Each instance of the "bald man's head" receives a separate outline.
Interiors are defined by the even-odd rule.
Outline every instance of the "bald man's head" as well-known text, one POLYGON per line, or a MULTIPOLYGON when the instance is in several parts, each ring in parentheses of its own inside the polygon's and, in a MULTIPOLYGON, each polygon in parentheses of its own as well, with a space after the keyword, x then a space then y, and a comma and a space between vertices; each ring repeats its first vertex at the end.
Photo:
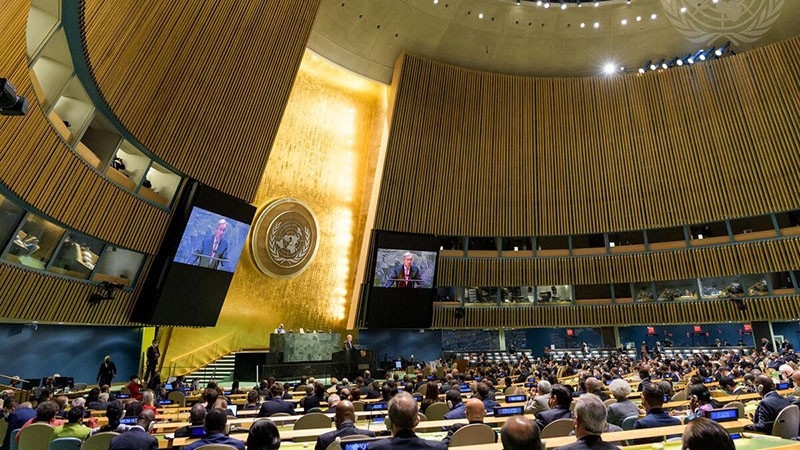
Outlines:
POLYGON ((341 424, 347 422, 355 422, 355 412, 353 404, 347 400, 342 400, 337 403, 335 407, 335 422, 337 427, 341 424))
POLYGON ((400 392, 390 400, 388 408, 388 415, 391 422, 393 435, 402 430, 413 430, 419 422, 418 411, 418 407, 416 402, 410 393, 404 392, 400 392))
POLYGON ((484 405, 482 401, 476 398, 472 398, 467 401, 465 411, 467 420, 471 423, 476 421, 483 422, 483 419, 486 415, 486 411, 484 405))
POLYGON ((504 450, 544 450, 539 434, 539 429, 535 422, 522 416, 511 416, 505 423, 501 429, 501 440, 504 450))

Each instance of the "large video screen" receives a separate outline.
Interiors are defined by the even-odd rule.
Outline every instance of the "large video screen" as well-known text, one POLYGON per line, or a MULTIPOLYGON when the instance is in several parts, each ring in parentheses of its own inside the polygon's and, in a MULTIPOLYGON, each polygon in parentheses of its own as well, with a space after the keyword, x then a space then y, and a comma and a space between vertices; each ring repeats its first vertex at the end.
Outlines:
POLYGON ((414 250, 377 248, 373 287, 396 288, 419 288, 428 289, 433 288, 433 282, 435 271, 437 252, 414 250))
POLYGON ((191 212, 173 261, 180 263, 233 273, 237 266, 246 241, 250 226, 246 224, 225 216, 196 207, 194 207, 191 212))

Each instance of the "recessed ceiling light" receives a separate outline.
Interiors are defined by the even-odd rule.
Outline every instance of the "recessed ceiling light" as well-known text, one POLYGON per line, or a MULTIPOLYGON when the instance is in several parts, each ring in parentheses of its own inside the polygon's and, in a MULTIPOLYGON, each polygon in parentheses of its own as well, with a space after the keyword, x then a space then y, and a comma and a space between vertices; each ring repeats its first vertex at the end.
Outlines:
POLYGON ((585 23, 583 22, 580 23, 580 28, 585 28, 585 23))
POLYGON ((606 63, 603 68, 603 72, 607 75, 610 75, 616 72, 616 65, 612 63, 606 63))
POLYGON ((627 25, 628 22, 627 19, 622 19, 621 22, 622 25, 627 25))
POLYGON ((636 21, 639 22, 640 22, 642 18, 640 17, 642 16, 636 16, 636 21))
POLYGON ((652 20, 655 20, 657 18, 657 14, 656 13, 652 13, 654 14, 650 14, 652 15, 650 16, 652 20))
POLYGON ((479 13, 479 19, 483 19, 484 16, 483 13, 479 13))
POLYGON ((680 8, 680 13, 685 13, 687 10, 688 9, 684 6, 680 8))
POLYGON ((600 25, 599 22, 596 22, 593 24, 594 28, 599 28, 600 25))

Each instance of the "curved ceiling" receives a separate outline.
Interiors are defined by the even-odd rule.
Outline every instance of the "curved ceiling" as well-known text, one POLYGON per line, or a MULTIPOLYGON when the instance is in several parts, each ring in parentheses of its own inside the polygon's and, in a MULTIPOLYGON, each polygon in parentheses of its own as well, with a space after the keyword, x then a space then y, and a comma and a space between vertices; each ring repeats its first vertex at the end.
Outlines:
POLYGON ((593 7, 592 0, 584 0, 581 7, 571 4, 562 10, 554 0, 550 8, 538 6, 535 1, 523 0, 519 6, 514 0, 322 0, 308 44, 309 48, 336 63, 365 76, 389 83, 397 57, 405 52, 468 68, 520 75, 586 76, 598 75, 607 62, 634 72, 648 60, 668 59, 731 40, 731 49, 740 52, 797 35, 800 21, 800 0, 629 0, 612 0, 593 7))

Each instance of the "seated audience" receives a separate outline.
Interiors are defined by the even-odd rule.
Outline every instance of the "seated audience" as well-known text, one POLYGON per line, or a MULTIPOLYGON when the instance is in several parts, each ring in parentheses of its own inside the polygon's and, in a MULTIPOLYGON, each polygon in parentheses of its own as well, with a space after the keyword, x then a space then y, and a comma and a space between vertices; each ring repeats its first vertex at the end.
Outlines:
POLYGON ((431 404, 439 402, 439 388, 437 383, 433 381, 427 383, 426 393, 421 403, 420 407, 420 411, 424 414, 427 409, 431 404))
POLYGON ((753 424, 744 426, 744 430, 755 431, 768 434, 771 433, 772 427, 775 420, 782 409, 791 404, 789 400, 781 396, 775 389, 774 381, 769 377, 765 375, 759 375, 755 380, 755 385, 757 390, 762 398, 757 407, 753 419, 753 424))
POLYGON ((93 433, 102 432, 115 432, 120 425, 120 421, 125 413, 124 404, 119 400, 115 400, 108 403, 106 410, 106 416, 109 423, 94 430, 93 433))
POLYGON ((479 399, 483 401, 485 409, 488 411, 493 411, 496 406, 498 406, 497 402, 491 399, 490 394, 490 390, 489 385, 483 382, 477 382, 476 387, 475 396, 479 399))
POLYGON ((603 384, 596 378, 592 377, 588 377, 585 382, 586 393, 590 393, 599 397, 602 402, 609 399, 609 395, 602 391, 603 384))
POLYGON ((21 427, 26 423, 36 417, 36 410, 33 409, 31 402, 24 402, 16 405, 16 402, 10 401, 5 404, 4 408, 10 413, 5 419, 8 423, 2 446, 2 450, 9 450, 10 446, 10 439, 11 431, 22 428, 21 427))
POLYGON ((704 450, 708 449, 719 450, 735 450, 735 446, 733 441, 725 428, 719 424, 707 418, 702 417, 691 421, 685 428, 682 439, 682 450, 704 450))
POLYGON ((573 424, 577 441, 573 443, 559 448, 563 450, 618 450, 617 446, 602 440, 601 435, 606 427, 606 411, 605 406, 599 397, 593 394, 584 394, 578 398, 575 407, 575 412, 573 420, 573 424))
POLYGON ((174 436, 177 438, 189 437, 191 433, 191 427, 205 426, 205 418, 208 411, 202 403, 196 403, 191 407, 190 414, 190 425, 179 428, 175 431, 174 436))
MULTIPOLYGON (((634 423, 634 429, 652 428, 676 425, 680 425, 681 421, 677 418, 671 416, 662 408, 664 397, 663 389, 656 383, 649 383, 642 392, 642 403, 647 413, 645 417, 638 420, 634 423)), ((638 444, 660 442, 663 440, 660 436, 652 438, 640 439, 635 442, 638 444)))
POLYGON ((536 414, 536 423, 542 430, 546 425, 555 420, 563 418, 572 418, 570 407, 572 399, 571 395, 567 388, 562 385, 559 384, 552 386, 549 402, 550 409, 536 414))
POLYGON ((142 392, 142 384, 139 379, 138 375, 131 375, 130 380, 126 387, 129 391, 132 398, 138 401, 141 401, 143 395, 142 392))
POLYGON ((148 389, 143 392, 142 397, 141 405, 143 410, 150 410, 157 414, 157 408, 155 405, 155 395, 153 391, 148 389))
MULTIPOLYGON (((486 411, 483 402, 476 398, 467 400, 465 409, 468 422, 468 424, 481 424, 485 422, 483 420, 486 415, 486 411)), ((453 434, 467 424, 459 423, 449 426, 447 435, 443 438, 442 442, 448 446, 453 434)), ((495 443, 497 440, 497 436, 495 436, 495 443)))
POLYGON ((259 395, 258 391, 254 390, 250 390, 247 395, 246 404, 242 408, 242 410, 255 410, 259 409, 258 400, 259 402, 259 395))
POLYGON ((158 442, 156 438, 148 433, 155 421, 155 414, 148 410, 143 412, 138 416, 136 425, 131 426, 124 432, 112 439, 109 446, 109 450, 158 450, 158 442))
POLYGON ((383 439, 370 442, 368 448, 372 450, 415 449, 434 449, 443 450, 447 448, 446 445, 440 442, 430 441, 420 438, 413 432, 419 421, 418 408, 415 400, 408 392, 400 392, 389 401, 388 417, 391 422, 391 429, 392 437, 387 439, 383 439))
POLYGON ((283 399, 283 388, 280 383, 274 383, 270 388, 272 399, 264 402, 259 409, 258 417, 268 417, 277 413, 287 413, 291 415, 295 415, 294 404, 283 399))
POLYGON ((442 416, 446 420, 460 419, 466 418, 465 404, 462 402, 462 398, 458 389, 450 389, 445 396, 445 402, 450 410, 442 416))
POLYGON ((87 409, 94 410, 105 410, 108 406, 109 397, 109 393, 103 392, 99 392, 96 400, 91 402, 87 402, 87 409))
POLYGON ((530 390, 530 397, 527 402, 525 408, 525 413, 536 414, 550 409, 549 404, 551 389, 551 383, 546 380, 541 380, 538 384, 531 387, 530 390))
POLYGON ((355 424, 356 420, 356 416, 354 408, 350 401, 345 400, 340 402, 336 405, 334 422, 336 427, 336 430, 321 434, 318 438, 316 443, 315 450, 325 450, 333 442, 338 438, 355 435, 362 435, 368 437, 375 437, 375 433, 371 431, 356 428, 355 424))
POLYGON ((614 425, 621 427, 623 422, 626 417, 637 415, 639 414, 638 406, 632 401, 628 397, 632 390, 628 382, 621 379, 614 379, 609 386, 610 391, 616 400, 616 402, 608 406, 607 413, 607 422, 614 425))
POLYGON ((339 395, 335 394, 330 394, 327 401, 329 407, 323 412, 326 413, 335 413, 335 409, 339 402, 340 402, 340 398, 339 395))
POLYGON ((503 424, 500 434, 503 450, 544 450, 545 448, 541 440, 539 432, 539 428, 535 422, 522 416, 512 416, 503 424))
POLYGON ((56 418, 61 419, 66 419, 66 407, 69 402, 68 396, 61 395, 56 397, 53 401, 58 405, 58 410, 56 414, 56 418))
POLYGON ((249 430, 247 440, 246 442, 248 450, 278 450, 280 446, 280 436, 279 431, 274 423, 269 420, 258 420, 252 424, 249 430))
POLYGON ((708 412, 720 406, 712 399, 711 394, 707 387, 703 384, 694 384, 687 387, 690 405, 690 411, 687 416, 687 420, 692 420, 698 417, 708 417, 708 412))
POLYGON ((58 438, 74 437, 85 441, 90 435, 92 430, 82 425, 82 423, 84 408, 80 407, 72 407, 67 414, 67 423, 63 425, 55 427, 51 437, 51 441, 58 438))
POLYGON ((184 450, 194 450, 204 445, 213 444, 220 444, 229 445, 239 450, 245 450, 244 441, 226 436, 224 433, 227 422, 227 415, 226 411, 219 409, 212 409, 207 412, 204 426, 206 433, 204 437, 184 447, 184 450))
POLYGON ((201 395, 201 398, 205 405, 208 410, 213 409, 216 402, 219 397, 219 392, 216 388, 212 387, 213 388, 206 388, 201 395))

